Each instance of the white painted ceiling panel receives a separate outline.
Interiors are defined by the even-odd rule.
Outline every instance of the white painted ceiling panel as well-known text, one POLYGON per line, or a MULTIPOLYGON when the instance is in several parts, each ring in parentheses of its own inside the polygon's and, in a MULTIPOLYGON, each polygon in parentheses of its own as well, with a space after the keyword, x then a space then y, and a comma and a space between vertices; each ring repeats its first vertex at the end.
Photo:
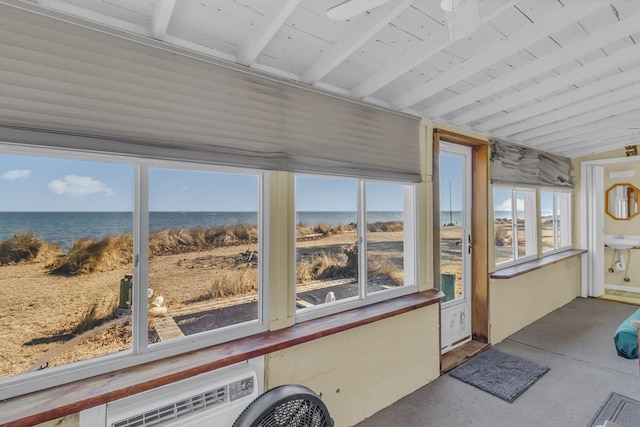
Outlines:
MULTIPOLYGON (((168 0, 0 0, 9 6, 31 8, 40 13, 57 13, 90 27, 106 26, 145 37, 151 37, 225 61, 235 61, 256 69, 365 101, 429 118, 438 119, 492 136, 574 157, 637 144, 640 132, 629 127, 640 127, 640 109, 629 95, 640 83, 640 0, 478 0, 482 26, 467 37, 451 42, 448 38, 447 24, 439 0, 394 0, 343 21, 331 21, 325 11, 345 0, 176 0, 172 9, 168 0), (164 25, 156 22, 159 11, 167 15, 164 25)), ((3 85, 10 85, 10 80, 2 80, 3 85)))

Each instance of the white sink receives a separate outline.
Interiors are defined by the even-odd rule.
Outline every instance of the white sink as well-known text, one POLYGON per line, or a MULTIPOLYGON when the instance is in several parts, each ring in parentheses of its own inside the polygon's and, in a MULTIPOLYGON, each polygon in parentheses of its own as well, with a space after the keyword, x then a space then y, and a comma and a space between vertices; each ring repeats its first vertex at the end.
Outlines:
POLYGON ((634 247, 640 246, 640 236, 626 235, 604 235, 604 244, 609 247, 613 249, 622 250, 630 249, 634 247))

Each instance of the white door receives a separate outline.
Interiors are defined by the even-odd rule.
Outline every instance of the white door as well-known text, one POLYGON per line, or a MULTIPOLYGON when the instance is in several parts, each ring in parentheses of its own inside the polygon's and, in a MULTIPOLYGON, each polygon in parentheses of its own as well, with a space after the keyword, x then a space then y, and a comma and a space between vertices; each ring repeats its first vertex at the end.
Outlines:
POLYGON ((439 161, 440 219, 440 257, 441 289, 445 294, 445 300, 441 306, 441 352, 445 353, 471 340, 471 252, 472 248, 471 233, 471 148, 441 141, 439 161))

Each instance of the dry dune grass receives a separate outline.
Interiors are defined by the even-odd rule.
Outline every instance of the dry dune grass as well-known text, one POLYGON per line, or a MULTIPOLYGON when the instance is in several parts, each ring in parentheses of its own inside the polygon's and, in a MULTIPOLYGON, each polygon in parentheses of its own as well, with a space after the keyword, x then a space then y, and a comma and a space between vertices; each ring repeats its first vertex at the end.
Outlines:
POLYGON ((225 271, 213 278, 207 291, 206 296, 210 299, 215 299, 257 292, 258 288, 258 272, 256 268, 244 267, 246 268, 225 271))
MULTIPOLYGON (((4 328, 0 333, 0 379, 30 370, 41 360, 45 360, 49 367, 117 352, 131 347, 131 325, 126 323, 112 324, 121 279, 132 272, 132 236, 113 236, 98 240, 78 240, 66 254, 31 234, 0 241, 0 255, 5 257, 0 271, 3 276, 3 304, 0 308, 4 328)), ((149 261, 149 285, 157 295, 162 295, 170 313, 195 311, 200 303, 229 304, 236 298, 243 299, 257 293, 257 229, 247 226, 237 226, 213 230, 174 230, 152 234, 150 244, 156 248, 149 261)), ((323 247, 332 248, 315 258, 304 281, 355 276, 353 266, 347 268, 348 257, 343 250, 350 248, 354 240, 353 228, 349 226, 321 227, 310 228, 327 234, 315 240, 300 239, 299 245, 311 255, 322 252, 323 247)), ((401 233, 374 233, 383 244, 401 239, 401 233)), ((308 229, 302 228, 299 232, 305 236, 308 229)), ((153 331, 151 326, 149 332, 151 341, 153 331)))
POLYGON ((0 265, 10 265, 24 262, 48 260, 58 256, 61 252, 60 247, 52 243, 40 239, 36 233, 30 232, 19 232, 12 237, 0 242, 0 265))
POLYGON ((72 276, 86 274, 98 271, 109 271, 120 266, 125 265, 130 263, 132 259, 133 240, 131 235, 121 235, 117 236, 108 236, 99 240, 83 239, 75 240, 67 253, 52 263, 49 267, 50 273, 55 275, 72 276))

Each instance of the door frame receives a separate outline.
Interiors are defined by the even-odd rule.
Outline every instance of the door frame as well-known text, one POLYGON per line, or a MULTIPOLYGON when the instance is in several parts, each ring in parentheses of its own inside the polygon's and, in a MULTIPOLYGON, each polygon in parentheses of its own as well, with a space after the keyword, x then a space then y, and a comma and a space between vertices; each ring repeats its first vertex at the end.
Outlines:
MULTIPOLYGON (((440 211, 439 178, 439 151, 440 140, 455 144, 465 145, 472 148, 471 159, 472 164, 471 179, 472 190, 471 221, 473 247, 471 261, 471 330, 472 340, 484 343, 489 343, 490 336, 489 317, 489 285, 488 262, 489 238, 488 234, 489 156, 489 145, 486 141, 445 130, 434 128, 432 141, 433 157, 433 209, 434 215, 440 211)), ((434 285, 435 289, 441 289, 440 278, 440 221, 433 221, 433 261, 434 285)))
MULTIPOLYGON (((441 302, 440 307, 441 328, 440 339, 441 354, 445 354, 463 345, 472 340, 471 322, 472 310, 472 302, 471 287, 472 279, 471 258, 472 246, 471 242, 472 230, 471 220, 472 216, 472 188, 471 184, 472 172, 472 151, 471 147, 442 140, 439 143, 439 161, 446 157, 456 158, 461 161, 463 182, 462 207, 461 228, 451 224, 453 230, 461 231, 460 242, 462 277, 461 284, 463 288, 462 298, 455 298, 447 302, 441 302), (464 331, 458 330, 456 336, 451 336, 453 326, 449 324, 454 318, 464 325, 464 331)), ((439 216, 436 211, 434 217, 441 221, 442 209, 439 216)), ((440 232, 444 229, 440 223, 440 232)), ((442 240, 438 246, 442 249, 442 240)), ((440 179, 438 184, 444 184, 440 179)), ((443 189, 439 185, 439 190, 443 189)))

